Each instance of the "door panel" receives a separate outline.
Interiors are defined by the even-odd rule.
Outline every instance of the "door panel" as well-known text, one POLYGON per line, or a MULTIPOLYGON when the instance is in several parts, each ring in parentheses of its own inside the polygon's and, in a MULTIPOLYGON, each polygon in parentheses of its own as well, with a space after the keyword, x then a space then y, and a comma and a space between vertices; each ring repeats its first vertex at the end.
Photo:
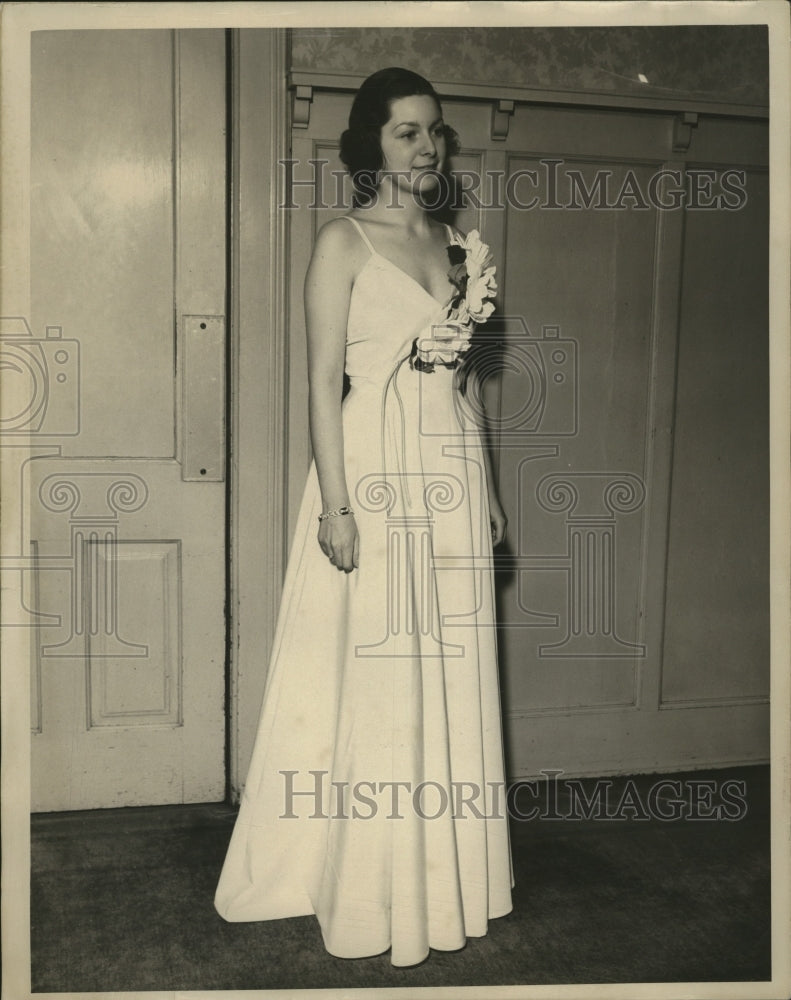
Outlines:
MULTIPOLYGON (((504 345, 486 386, 487 407, 495 425, 499 492, 509 518, 509 541, 496 560, 500 654, 510 774, 517 777, 557 767, 572 775, 698 767, 768 758, 768 592, 766 588, 768 491, 766 275, 766 188, 760 170, 767 154, 765 122, 702 120, 688 152, 679 147, 673 115, 516 104, 506 137, 493 138, 490 102, 444 99, 445 118, 460 134, 463 148, 453 167, 477 172, 482 180, 454 221, 463 231, 478 228, 495 253, 500 284, 499 318, 482 329, 504 345), (758 163, 749 187, 748 212, 665 210, 657 206, 667 181, 651 188, 663 168, 684 172, 701 165, 719 171, 758 163), (737 547, 739 571, 724 574, 729 538, 739 531, 748 482, 739 478, 744 459, 757 477, 746 540, 737 547), (737 412, 725 413, 725 398, 737 395, 744 335, 758 344, 747 365, 737 412), (711 357, 718 359, 702 384, 710 407, 703 422, 695 413, 696 390, 711 357), (717 302, 715 287, 724 274, 731 293, 717 302), (725 484, 741 481, 741 507, 725 484), (731 621, 712 643, 718 621, 731 621), (681 433, 682 449, 674 454, 674 435, 681 433), (597 177, 607 185, 599 199, 597 177), (720 565, 716 584, 708 572, 720 565)), ((310 456, 302 283, 316 231, 325 220, 348 210, 349 197, 334 198, 338 137, 346 126, 352 96, 314 89, 307 125, 293 127, 294 176, 310 178, 309 160, 322 160, 319 190, 331 208, 310 208, 317 186, 294 187, 291 248, 289 510, 297 512, 310 456)))
POLYGON ((224 795, 225 525, 225 40, 223 31, 78 31, 34 34, 32 57, 32 339, 48 327, 42 348, 50 380, 50 408, 22 477, 25 520, 20 534, 37 566, 29 610, 37 631, 31 684, 34 697, 32 772, 33 807, 36 811, 221 800, 224 795))
MULTIPOLYGON (((524 668, 509 672, 509 710, 531 712, 581 706, 587 709, 634 704, 637 698, 637 674, 645 648, 639 639, 641 538, 645 530, 646 441, 649 431, 648 394, 656 212, 528 211, 510 209, 507 214, 505 293, 509 311, 526 322, 527 334, 515 332, 509 354, 518 370, 503 379, 503 412, 513 413, 531 396, 543 394, 541 419, 508 429, 501 464, 501 488, 515 515, 510 546, 518 564, 512 574, 503 574, 501 591, 503 602, 502 650, 507 663, 521 662, 524 668), (614 490, 630 494, 621 514, 609 494, 614 490), (520 358, 525 352, 537 362, 535 380, 520 358)), ((629 168, 645 188, 652 168, 645 163, 565 158, 565 168, 579 171, 589 186, 597 172, 608 171, 617 190, 629 168)), ((548 175, 538 159, 517 153, 508 156, 507 172, 533 171, 538 179, 533 191, 542 204, 549 202, 548 175)))
MULTIPOLYGON (((79 339, 84 376, 79 380, 79 439, 70 446, 72 453, 101 457, 112 455, 167 457, 174 454, 173 342, 161 332, 172 326, 174 238, 173 131, 173 41, 168 31, 36 32, 32 45, 32 227, 31 294, 35 334, 52 324, 61 325, 65 336, 79 339), (112 419, 108 419, 108 400, 112 400, 112 419), (130 392, 133 379, 141 384, 130 392)), ((49 405, 63 406, 57 397, 49 405)))
POLYGON ((763 701, 769 688, 769 582, 767 561, 769 549, 768 357, 768 173, 755 166, 746 171, 747 203, 737 212, 699 212, 688 218, 680 319, 680 360, 677 405, 679 430, 675 444, 679 468, 673 484, 672 506, 677 512, 671 524, 668 558, 668 609, 661 697, 663 706, 690 707, 729 699, 738 702, 763 701), (705 520, 695 515, 705 509, 705 520))

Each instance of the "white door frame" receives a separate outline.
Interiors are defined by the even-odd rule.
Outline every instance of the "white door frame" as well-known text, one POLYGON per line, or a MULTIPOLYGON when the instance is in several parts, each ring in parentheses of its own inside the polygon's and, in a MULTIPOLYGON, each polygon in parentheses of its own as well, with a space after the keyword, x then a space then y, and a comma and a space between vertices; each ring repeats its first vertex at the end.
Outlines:
POLYGON ((230 587, 227 612, 229 616, 228 762, 230 796, 237 802, 247 773, 272 647, 286 559, 285 505, 287 418, 287 266, 287 212, 278 208, 281 187, 278 161, 287 155, 289 141, 286 82, 287 56, 285 29, 236 29, 232 32, 231 55, 232 158, 231 183, 230 384, 231 388, 229 537, 230 587))

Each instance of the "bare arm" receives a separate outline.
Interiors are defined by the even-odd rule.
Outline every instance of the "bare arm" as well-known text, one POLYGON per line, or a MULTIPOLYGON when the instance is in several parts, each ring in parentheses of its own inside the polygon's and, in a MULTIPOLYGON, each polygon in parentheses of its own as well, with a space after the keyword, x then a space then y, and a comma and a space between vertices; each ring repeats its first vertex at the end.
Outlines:
MULTIPOLYGON (((341 409, 347 318, 354 274, 346 234, 340 227, 349 225, 338 222, 328 224, 319 233, 305 280, 305 306, 308 352, 309 404, 310 432, 324 512, 348 505, 350 501, 345 475, 341 409)), ((358 564, 358 538, 354 515, 342 515, 321 521, 318 536, 319 545, 337 568, 349 572, 358 564)))

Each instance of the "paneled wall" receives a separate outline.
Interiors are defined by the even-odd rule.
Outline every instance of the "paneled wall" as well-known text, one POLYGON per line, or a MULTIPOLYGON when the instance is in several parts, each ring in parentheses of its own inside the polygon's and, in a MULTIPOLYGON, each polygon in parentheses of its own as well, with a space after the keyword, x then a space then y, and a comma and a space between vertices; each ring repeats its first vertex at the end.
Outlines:
MULTIPOLYGON (((717 209, 542 210, 461 212, 461 228, 479 227, 498 255, 505 313, 523 317, 534 342, 547 335, 569 338, 577 345, 578 421, 567 436, 537 435, 526 443, 505 442, 500 455, 500 484, 511 507, 510 553, 517 570, 499 576, 504 701, 511 775, 532 774, 547 766, 588 774, 700 767, 767 759, 769 674, 768 565, 768 126, 761 109, 767 99, 766 34, 760 27, 646 29, 521 29, 506 33, 467 29, 295 31, 291 34, 291 81, 315 86, 308 125, 294 128, 294 151, 307 145, 332 159, 343 117, 335 105, 348 103, 358 80, 380 66, 402 64, 446 84, 445 114, 462 134, 461 164, 513 171, 536 168, 553 155, 591 183, 597 171, 609 171, 614 192, 630 170, 642 192, 660 169, 679 170, 688 189, 694 171, 713 170, 717 188, 724 170, 743 171, 744 198, 717 209), (647 494, 612 518, 613 545, 616 534, 617 633, 632 649, 552 650, 569 633, 571 561, 560 558, 577 531, 580 508, 563 513, 539 500, 538 480, 570 471, 587 487, 596 474, 642 482, 647 494), (491 136, 492 109, 503 85, 552 94, 543 106, 532 92, 516 103, 507 138, 491 136), (705 110, 685 126, 677 114, 684 99, 705 110), (651 96, 666 107, 662 113, 644 103, 651 96)), ((294 414, 305 406, 292 398, 290 480, 301 478, 307 429, 294 414)), ((290 272, 299 283, 309 252, 310 236, 295 235, 290 272)), ((292 369, 304 354, 297 299, 292 304, 292 369)), ((300 386, 305 378, 292 370, 291 385, 300 386)), ((593 525, 588 540, 610 529, 593 525)), ((520 390, 503 382, 503 398, 520 390)))

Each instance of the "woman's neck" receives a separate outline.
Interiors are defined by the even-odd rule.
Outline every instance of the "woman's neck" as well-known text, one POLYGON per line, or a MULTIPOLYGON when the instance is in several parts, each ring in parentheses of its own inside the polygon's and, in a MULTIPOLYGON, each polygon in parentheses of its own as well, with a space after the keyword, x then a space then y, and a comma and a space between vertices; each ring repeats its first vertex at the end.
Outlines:
POLYGON ((393 225, 404 231, 418 235, 425 234, 430 230, 431 222, 428 213, 415 196, 397 188, 393 189, 392 183, 386 180, 378 187, 376 199, 370 207, 364 208, 366 215, 370 218, 393 225))

